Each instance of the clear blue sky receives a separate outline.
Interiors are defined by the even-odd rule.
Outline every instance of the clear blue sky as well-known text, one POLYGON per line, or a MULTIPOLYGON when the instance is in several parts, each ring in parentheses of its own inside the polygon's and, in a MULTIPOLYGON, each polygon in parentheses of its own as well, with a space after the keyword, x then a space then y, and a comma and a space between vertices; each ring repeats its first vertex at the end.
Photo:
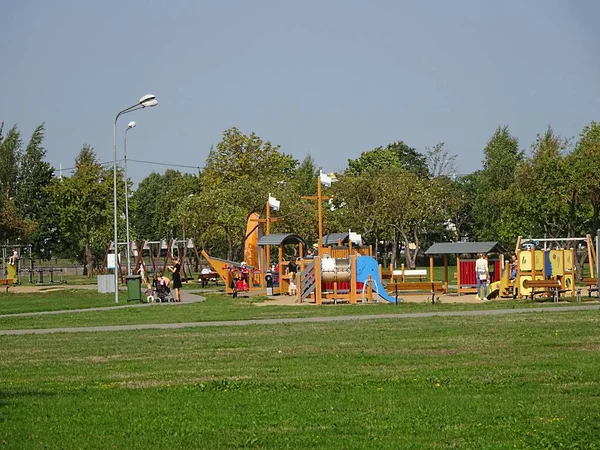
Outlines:
MULTIPOLYGON (((548 124, 564 136, 577 136, 584 124, 600 119, 600 63, 598 57, 600 3, 592 0, 420 0, 322 1, 235 0, 209 1, 106 0, 94 2, 73 0, 23 0, 4 3, 0 20, 2 51, 0 121, 18 125, 27 140, 37 123, 46 122, 48 160, 55 166, 71 167, 84 141, 94 147, 101 161, 112 160, 112 125, 115 114, 148 92, 157 95, 159 107, 123 116, 118 127, 119 155, 122 155, 122 134, 130 119, 139 124, 128 136, 128 158, 202 166, 211 145, 218 143, 224 130, 235 125, 244 133, 255 132, 300 160, 310 153, 326 171, 339 170, 362 152, 400 139, 421 151, 441 141, 458 157, 458 173, 468 173, 481 168, 482 149, 498 125, 508 124, 525 150, 548 124)), ((135 181, 165 167, 130 163, 129 172, 135 181)))

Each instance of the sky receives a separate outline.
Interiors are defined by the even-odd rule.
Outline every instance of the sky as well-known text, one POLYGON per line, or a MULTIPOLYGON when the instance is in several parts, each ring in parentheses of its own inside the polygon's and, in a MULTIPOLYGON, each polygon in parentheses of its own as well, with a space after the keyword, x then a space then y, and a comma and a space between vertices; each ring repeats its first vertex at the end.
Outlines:
POLYGON ((106 0, 93 2, 77 0, 22 0, 3 3, 0 25, 2 63, 0 71, 0 121, 7 127, 17 124, 26 141, 39 123, 46 124, 47 161, 67 175, 84 142, 92 146, 101 162, 112 162, 112 128, 117 112, 135 104, 143 94, 155 94, 160 105, 122 116, 117 125, 117 159, 122 159, 124 130, 131 119, 138 123, 127 135, 128 174, 136 183, 152 172, 172 168, 194 173, 203 166, 211 146, 220 142, 224 130, 234 126, 246 134, 253 132, 300 160, 310 154, 326 172, 344 170, 348 159, 379 146, 402 140, 422 153, 441 141, 455 155, 459 175, 481 169, 483 149, 497 127, 507 124, 524 151, 550 125, 563 136, 576 138, 587 123, 600 120, 600 61, 598 57, 600 3, 593 0, 412 0, 301 0, 222 0, 218 1, 184 0, 106 0))

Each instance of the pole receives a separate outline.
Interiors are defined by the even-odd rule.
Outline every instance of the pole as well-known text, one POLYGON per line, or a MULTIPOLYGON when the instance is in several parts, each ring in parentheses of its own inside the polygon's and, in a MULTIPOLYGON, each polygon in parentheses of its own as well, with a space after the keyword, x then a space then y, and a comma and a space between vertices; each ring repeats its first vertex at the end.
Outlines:
POLYGON ((599 262, 600 246, 600 229, 597 230, 596 245, 596 264, 597 286, 597 292, 600 299, 600 266, 599 262))
MULTIPOLYGON (((270 206, 268 201, 267 200, 266 207, 266 235, 270 235, 270 206)), ((269 270, 270 268, 270 246, 266 245, 265 251, 266 259, 266 264, 265 271, 269 270)))
POLYGON ((124 137, 124 177, 125 187, 124 185, 125 193, 125 205, 126 227, 127 255, 127 272, 130 277, 131 275, 131 265, 130 260, 131 246, 129 230, 129 224, 128 201, 128 184, 126 146, 127 137, 127 133, 130 129, 129 127, 125 130, 124 137))
POLYGON ((118 275, 118 231, 117 222, 118 218, 117 213, 117 163, 116 140, 116 127, 118 119, 122 112, 120 112, 115 119, 113 129, 113 215, 114 225, 113 223, 114 241, 114 254, 115 258, 114 265, 114 279, 115 299, 115 303, 119 303, 119 297, 118 290, 119 286, 118 275))
POLYGON ((317 179, 317 183, 318 187, 317 191, 318 211, 318 234, 319 232, 318 241, 318 246, 319 254, 321 257, 322 239, 323 220, 322 201, 322 197, 321 180, 320 175, 317 179))

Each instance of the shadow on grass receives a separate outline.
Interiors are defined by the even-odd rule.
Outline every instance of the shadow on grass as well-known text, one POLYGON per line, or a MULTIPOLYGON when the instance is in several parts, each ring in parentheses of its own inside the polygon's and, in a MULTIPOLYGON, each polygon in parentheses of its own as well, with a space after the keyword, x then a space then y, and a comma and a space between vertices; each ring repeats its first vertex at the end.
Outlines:
POLYGON ((8 404, 16 402, 20 400, 25 400, 34 398, 51 397, 55 397, 57 393, 43 390, 29 389, 16 389, 0 389, 0 407, 7 406, 8 404))

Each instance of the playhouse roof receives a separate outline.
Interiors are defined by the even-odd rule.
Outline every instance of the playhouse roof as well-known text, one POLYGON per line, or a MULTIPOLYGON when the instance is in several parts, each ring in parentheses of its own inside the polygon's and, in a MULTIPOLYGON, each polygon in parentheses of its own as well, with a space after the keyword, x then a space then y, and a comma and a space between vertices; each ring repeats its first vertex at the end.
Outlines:
POLYGON ((340 239, 342 243, 347 243, 347 242, 349 238, 349 233, 347 232, 343 232, 339 233, 333 233, 325 235, 322 239, 323 245, 337 245, 340 239))
POLYGON ((495 241, 486 241, 484 242, 463 242, 441 243, 434 243, 429 249, 425 251, 425 255, 452 254, 460 254, 493 253, 503 253, 506 251, 495 241))
POLYGON ((294 234, 269 234, 269 235, 262 236, 258 242, 258 246, 276 246, 288 244, 302 244, 306 249, 307 247, 305 240, 298 235, 294 234))

